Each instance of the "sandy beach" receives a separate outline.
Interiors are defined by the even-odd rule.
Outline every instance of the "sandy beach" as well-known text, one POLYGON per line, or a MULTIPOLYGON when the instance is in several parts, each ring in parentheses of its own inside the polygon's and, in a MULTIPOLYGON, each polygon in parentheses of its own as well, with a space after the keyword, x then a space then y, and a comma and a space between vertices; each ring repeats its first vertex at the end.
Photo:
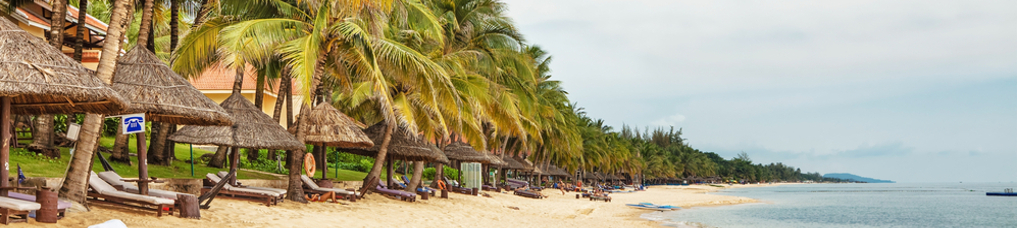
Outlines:
MULTIPOLYGON (((651 202, 685 207, 725 205, 757 202, 750 198, 705 194, 723 188, 701 185, 687 186, 654 186, 643 192, 612 194, 612 202, 598 202, 575 198, 575 193, 562 194, 557 190, 543 190, 547 198, 539 200, 515 196, 510 193, 484 192, 492 197, 476 196, 451 193, 449 199, 435 198, 409 203, 372 194, 365 199, 354 202, 305 204, 285 202, 271 208, 254 202, 220 198, 214 200, 209 210, 202 210, 201 220, 187 219, 171 216, 155 217, 155 213, 93 204, 90 212, 70 213, 56 224, 44 224, 32 221, 14 224, 10 227, 84 227, 113 219, 120 219, 131 227, 384 227, 554 227, 566 225, 576 227, 661 227, 658 222, 641 219, 640 215, 651 211, 628 208, 625 203, 651 202)), ((771 185, 737 185, 733 187, 775 186, 771 185)))

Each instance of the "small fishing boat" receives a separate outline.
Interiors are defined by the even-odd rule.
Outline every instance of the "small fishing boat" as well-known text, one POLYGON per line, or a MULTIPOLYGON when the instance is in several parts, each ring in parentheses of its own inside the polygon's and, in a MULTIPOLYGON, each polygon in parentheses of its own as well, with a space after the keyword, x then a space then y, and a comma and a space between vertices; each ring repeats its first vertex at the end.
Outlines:
POLYGON ((638 204, 625 204, 628 206, 639 209, 653 210, 662 211, 678 210, 682 208, 680 207, 668 205, 657 205, 650 203, 642 202, 638 204))
POLYGON ((1006 188, 1004 192, 987 192, 986 195, 989 196, 1018 196, 1014 190, 1010 188, 1006 188))

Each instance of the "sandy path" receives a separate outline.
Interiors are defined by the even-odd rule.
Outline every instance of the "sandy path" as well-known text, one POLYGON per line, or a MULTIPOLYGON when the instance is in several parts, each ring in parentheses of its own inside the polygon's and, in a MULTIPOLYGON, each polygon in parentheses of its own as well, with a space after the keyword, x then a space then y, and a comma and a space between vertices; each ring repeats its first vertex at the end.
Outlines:
POLYGON ((544 190, 548 198, 540 200, 520 197, 507 193, 486 192, 492 197, 473 196, 451 193, 449 199, 418 200, 414 203, 408 203, 373 194, 366 199, 344 205, 331 203, 318 203, 304 204, 285 202, 277 206, 267 207, 254 202, 219 198, 214 201, 211 208, 202 212, 202 220, 184 219, 172 216, 155 217, 154 213, 94 204, 90 212, 72 213, 55 224, 44 224, 34 222, 14 224, 10 227, 84 227, 111 219, 121 219, 130 227, 289 227, 524 227, 661 227, 656 223, 638 217, 650 211, 627 208, 625 203, 651 202, 685 207, 747 203, 756 201, 750 198, 704 194, 721 188, 706 186, 660 186, 642 192, 613 194, 612 202, 595 202, 584 199, 575 199, 575 193, 562 194, 557 190, 544 190))

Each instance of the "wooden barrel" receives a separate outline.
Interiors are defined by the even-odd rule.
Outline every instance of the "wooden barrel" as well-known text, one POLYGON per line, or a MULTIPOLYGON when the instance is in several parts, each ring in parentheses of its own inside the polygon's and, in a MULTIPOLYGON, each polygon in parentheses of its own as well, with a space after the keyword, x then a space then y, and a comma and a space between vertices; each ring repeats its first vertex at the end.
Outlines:
POLYGON ((36 211, 36 221, 42 223, 57 223, 59 213, 58 210, 58 194, 54 192, 47 189, 41 189, 36 192, 36 201, 41 205, 40 209, 36 211))
POLYGON ((177 205, 179 212, 180 217, 196 219, 201 219, 200 210, 198 198, 194 195, 190 194, 177 194, 177 205))

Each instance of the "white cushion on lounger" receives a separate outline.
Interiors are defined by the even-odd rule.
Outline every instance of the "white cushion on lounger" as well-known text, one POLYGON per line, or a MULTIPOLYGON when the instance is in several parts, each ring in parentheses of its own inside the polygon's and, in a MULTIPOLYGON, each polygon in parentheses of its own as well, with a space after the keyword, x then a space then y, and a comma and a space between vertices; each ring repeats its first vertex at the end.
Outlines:
POLYGON ((39 203, 22 200, 12 198, 4 197, 0 197, 0 207, 5 208, 22 211, 39 210, 41 206, 39 203))
POLYGON ((122 186, 123 189, 128 190, 134 189, 136 192, 138 188, 134 184, 122 181, 123 178, 116 173, 112 171, 104 171, 106 172, 101 172, 97 174, 100 178, 108 183, 113 186, 122 186))
MULTIPOLYGON (((139 194, 140 192, 139 188, 133 184, 128 182, 122 181, 123 178, 116 173, 112 171, 105 171, 97 174, 101 179, 114 186, 119 184, 127 192, 132 193, 139 194)), ((177 199, 177 194, 184 194, 181 193, 170 191, 150 188, 148 195, 170 199, 177 199)))
POLYGON ((104 181, 95 173, 91 171, 91 175, 89 181, 89 185, 93 190, 102 195, 114 196, 115 197, 130 199, 153 204, 174 204, 174 200, 158 197, 149 196, 130 193, 118 191, 115 188, 104 181))
POLYGON ((301 175, 301 178, 304 183, 305 184, 311 189, 319 191, 330 191, 346 195, 353 195, 360 196, 360 192, 351 192, 344 189, 330 188, 325 188, 321 187, 314 182, 311 178, 306 175, 301 175))
POLYGON ((100 178, 95 172, 91 172, 90 177, 88 181, 89 182, 89 186, 96 192, 100 194, 105 194, 109 192, 116 192, 117 190, 112 186, 100 178))
MULTIPOLYGON (((223 187, 225 189, 231 191, 243 192, 271 196, 278 195, 278 193, 271 192, 258 190, 254 189, 242 188, 238 187, 234 187, 229 184, 224 184, 223 187)), ((209 179, 214 183, 218 183, 223 180, 216 175, 210 173, 205 176, 209 179)))
MULTIPOLYGON (((262 191, 271 192, 281 195, 285 195, 287 191, 284 189, 273 188, 265 187, 244 186, 243 186, 242 188, 245 188, 258 190, 262 191)), ((218 172, 217 173, 218 177, 223 178, 229 173, 225 171, 220 171, 218 172)))

